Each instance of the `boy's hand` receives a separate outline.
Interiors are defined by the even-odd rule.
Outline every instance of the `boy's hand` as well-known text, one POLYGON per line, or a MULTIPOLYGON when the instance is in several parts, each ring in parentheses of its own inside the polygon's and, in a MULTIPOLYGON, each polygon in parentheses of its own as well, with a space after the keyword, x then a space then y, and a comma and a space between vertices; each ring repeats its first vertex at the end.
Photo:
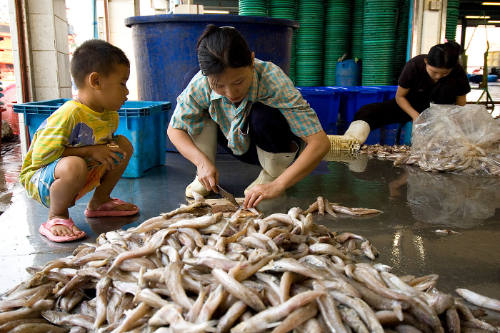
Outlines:
POLYGON ((117 145, 113 143, 109 144, 94 145, 90 147, 90 157, 98 162, 102 164, 106 167, 106 170, 111 170, 117 166, 120 163, 121 159, 126 157, 126 153, 117 145), (119 154, 120 154, 124 157, 121 158, 119 154))

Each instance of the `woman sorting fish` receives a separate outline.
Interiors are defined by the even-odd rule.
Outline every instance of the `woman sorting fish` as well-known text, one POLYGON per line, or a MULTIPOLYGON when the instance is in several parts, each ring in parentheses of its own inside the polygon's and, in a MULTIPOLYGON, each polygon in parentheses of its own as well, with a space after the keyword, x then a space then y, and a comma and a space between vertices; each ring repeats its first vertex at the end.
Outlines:
POLYGON ((354 120, 350 125, 344 135, 336 137, 335 144, 339 145, 343 142, 349 142, 353 140, 362 145, 367 138, 371 130, 393 123, 404 123, 416 120, 421 112, 430 107, 430 103, 441 104, 454 104, 462 106, 466 105, 466 94, 471 90, 466 73, 458 62, 461 49, 460 45, 452 41, 446 43, 433 46, 428 54, 418 55, 407 62, 399 78, 397 91, 394 99, 380 103, 369 104, 361 107, 355 115, 354 120))
POLYGON ((177 98, 177 105, 168 128, 168 136, 180 153, 197 167, 196 178, 186 187, 186 197, 192 197, 197 194, 205 196, 212 192, 218 192, 217 187, 219 175, 215 162, 217 143, 221 145, 239 160, 252 164, 259 164, 263 167, 257 179, 246 188, 243 206, 247 208, 256 206, 263 200, 277 197, 311 172, 329 150, 330 143, 314 111, 302 97, 291 81, 277 65, 257 59, 240 32, 233 27, 208 25, 198 40, 197 51, 200 70, 191 80, 185 89, 177 98), (300 149, 305 143, 305 147, 301 153, 300 149))

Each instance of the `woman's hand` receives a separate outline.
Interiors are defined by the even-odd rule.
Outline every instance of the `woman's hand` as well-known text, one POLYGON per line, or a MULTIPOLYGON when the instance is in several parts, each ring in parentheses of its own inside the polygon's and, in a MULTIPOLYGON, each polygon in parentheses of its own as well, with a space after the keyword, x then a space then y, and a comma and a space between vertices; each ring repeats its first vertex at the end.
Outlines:
POLYGON ((262 200, 267 199, 271 199, 279 196, 284 193, 286 188, 275 181, 274 182, 253 186, 247 193, 243 205, 244 208, 249 208, 257 206, 262 200))
POLYGON ((218 192, 217 186, 219 179, 219 174, 217 169, 213 163, 207 158, 197 165, 197 175, 198 179, 207 190, 210 191, 218 192))
POLYGON ((419 116, 419 114, 413 107, 409 102, 406 97, 411 89, 400 87, 402 86, 398 86, 398 87, 395 98, 396 102, 401 109, 411 117, 412 121, 415 121, 419 116))
POLYGON ((102 144, 100 145, 88 146, 89 152, 89 157, 90 157, 105 166, 106 170, 110 170, 116 167, 120 162, 122 158, 117 154, 121 154, 125 158, 127 153, 118 146, 119 145, 113 144, 102 144))

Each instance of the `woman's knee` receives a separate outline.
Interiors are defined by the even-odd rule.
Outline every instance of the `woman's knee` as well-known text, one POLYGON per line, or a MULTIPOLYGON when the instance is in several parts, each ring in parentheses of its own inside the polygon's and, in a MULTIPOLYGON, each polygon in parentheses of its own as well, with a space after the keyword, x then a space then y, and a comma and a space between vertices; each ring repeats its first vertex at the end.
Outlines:
POLYGON ((64 157, 58 162, 54 172, 55 179, 62 179, 75 182, 76 183, 85 182, 87 175, 87 165, 86 161, 82 158, 77 156, 68 156, 64 157))
POLYGON ((374 104, 369 104, 362 106, 356 113, 353 120, 362 120, 366 121, 371 118, 371 117, 374 113, 376 110, 376 108, 374 104))
POLYGON ((252 110, 250 114, 250 125, 255 133, 255 134, 260 135, 267 135, 276 131, 282 132, 285 128, 289 130, 289 126, 286 119, 279 110, 266 105, 259 103, 253 104, 252 110))

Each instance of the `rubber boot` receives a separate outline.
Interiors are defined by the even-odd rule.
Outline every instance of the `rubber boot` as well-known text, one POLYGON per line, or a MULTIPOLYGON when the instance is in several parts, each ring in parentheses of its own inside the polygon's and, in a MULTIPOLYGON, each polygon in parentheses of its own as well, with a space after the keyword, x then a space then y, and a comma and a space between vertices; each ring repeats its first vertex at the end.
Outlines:
MULTIPOLYGON (((215 163, 215 159, 217 146, 217 125, 214 121, 210 119, 205 121, 201 133, 195 137, 191 137, 193 141, 199 150, 203 152, 212 163, 215 163)), ((186 197, 193 198, 193 190, 202 196, 206 196, 210 193, 196 177, 186 188, 185 193, 186 197)))
POLYGON ((331 145, 330 151, 340 151, 345 150, 354 152, 359 151, 360 147, 366 140, 370 132, 370 127, 368 123, 362 120, 357 120, 352 122, 347 130, 344 135, 328 135, 331 145))
POLYGON ((256 185, 265 184, 269 183, 273 181, 283 173, 293 161, 298 151, 298 145, 296 144, 296 148, 294 152, 286 153, 271 153, 266 151, 262 149, 257 146, 256 148, 259 161, 263 169, 261 171, 258 177, 244 190, 245 196, 250 188, 256 185))

